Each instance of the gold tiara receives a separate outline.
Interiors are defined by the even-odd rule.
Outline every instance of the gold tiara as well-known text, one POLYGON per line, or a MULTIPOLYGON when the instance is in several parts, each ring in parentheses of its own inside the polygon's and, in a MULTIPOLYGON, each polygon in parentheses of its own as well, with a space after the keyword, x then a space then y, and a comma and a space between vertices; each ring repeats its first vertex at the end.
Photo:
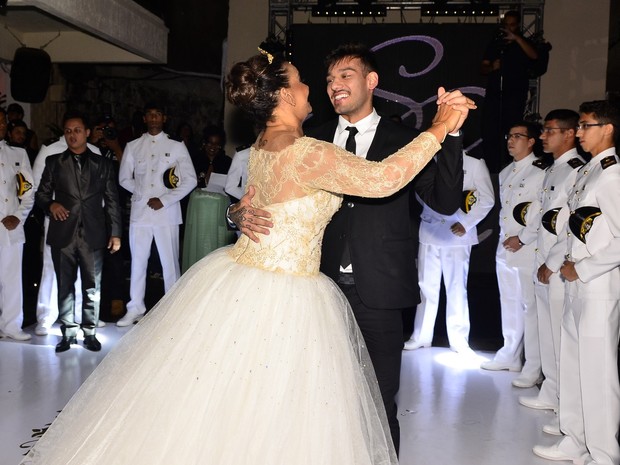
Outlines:
POLYGON ((274 59, 274 56, 270 53, 260 47, 258 47, 258 51, 263 55, 267 57, 269 65, 270 63, 271 65, 274 59))

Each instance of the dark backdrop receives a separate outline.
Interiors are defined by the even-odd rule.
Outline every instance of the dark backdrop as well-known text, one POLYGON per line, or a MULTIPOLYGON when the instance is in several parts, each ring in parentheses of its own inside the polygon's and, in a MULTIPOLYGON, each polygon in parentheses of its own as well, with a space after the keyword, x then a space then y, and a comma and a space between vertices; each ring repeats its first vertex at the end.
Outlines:
MULTIPOLYGON (((326 94, 325 73, 323 60, 327 53, 341 43, 351 41, 363 42, 376 51, 380 78, 379 87, 375 92, 375 107, 382 116, 401 115, 403 123, 423 129, 429 126, 433 115, 437 87, 458 88, 475 100, 479 108, 471 113, 464 129, 466 148, 475 145, 480 136, 480 123, 486 79, 480 75, 480 65, 486 46, 496 32, 497 24, 376 24, 326 25, 304 24, 291 27, 292 61, 298 68, 303 79, 310 87, 310 100, 314 112, 307 122, 307 126, 316 125, 335 117, 332 107, 326 94)), ((498 220, 496 207, 478 227, 481 244, 473 248, 468 286, 470 305, 471 339, 475 348, 493 350, 501 346, 500 313, 494 260, 498 234, 497 226, 498 220)), ((435 344, 447 344, 445 327, 444 302, 442 297, 435 330, 435 344)), ((406 333, 412 330, 413 313, 405 317, 406 333)))
MULTIPOLYGON (((326 25, 304 24, 293 25, 291 30, 292 60, 311 90, 310 99, 314 112, 306 124, 316 125, 335 116, 326 94, 324 59, 328 52, 341 43, 352 41, 362 42, 375 50, 380 70, 379 88, 375 92, 375 107, 382 116, 400 115, 404 123, 422 129, 429 126, 433 114, 437 88, 440 84, 448 89, 459 88, 474 99, 481 108, 486 79, 479 72, 483 53, 497 26, 490 24, 350 24, 326 25)), ((470 146, 478 140, 480 132, 480 110, 472 113, 465 126, 466 146, 470 146)))

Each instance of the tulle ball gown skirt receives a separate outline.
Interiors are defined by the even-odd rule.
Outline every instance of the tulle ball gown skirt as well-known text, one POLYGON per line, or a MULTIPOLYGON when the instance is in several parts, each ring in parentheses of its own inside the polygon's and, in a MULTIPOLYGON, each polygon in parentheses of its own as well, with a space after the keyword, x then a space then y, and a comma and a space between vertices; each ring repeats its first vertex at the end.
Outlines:
POLYGON ((230 465, 254 464, 276 465, 336 465, 397 464, 371 364, 346 300, 334 283, 323 275, 303 276, 274 272, 235 263, 224 247, 194 265, 148 315, 126 335, 95 370, 22 463, 53 465, 154 465, 230 465))

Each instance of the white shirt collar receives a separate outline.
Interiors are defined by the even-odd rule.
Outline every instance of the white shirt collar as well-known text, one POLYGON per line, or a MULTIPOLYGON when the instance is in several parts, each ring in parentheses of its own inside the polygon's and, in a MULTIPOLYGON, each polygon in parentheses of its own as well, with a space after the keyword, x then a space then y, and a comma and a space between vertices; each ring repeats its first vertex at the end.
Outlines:
POLYGON ((534 160, 536 158, 533 152, 532 152, 522 159, 518 161, 514 160, 515 167, 519 169, 523 167, 524 166, 531 164, 534 160))
POLYGON ((358 129, 358 133, 362 135, 372 127, 376 125, 380 119, 380 117, 374 108, 370 114, 353 124, 347 121, 344 117, 340 115, 338 119, 337 133, 341 134, 347 129, 345 128, 353 126, 358 129))
POLYGON ((577 148, 572 148, 563 154, 555 160, 554 161, 554 165, 558 165, 567 163, 570 160, 576 157, 579 155, 576 149, 577 148))
POLYGON ((616 155, 616 151, 614 146, 603 151, 591 159, 591 163, 601 160, 606 157, 616 155))

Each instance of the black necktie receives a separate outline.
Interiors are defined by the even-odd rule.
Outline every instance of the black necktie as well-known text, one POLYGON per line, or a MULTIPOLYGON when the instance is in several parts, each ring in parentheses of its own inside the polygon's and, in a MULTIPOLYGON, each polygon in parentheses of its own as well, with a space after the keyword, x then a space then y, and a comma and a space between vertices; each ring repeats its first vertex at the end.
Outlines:
POLYGON ((346 141, 345 145, 345 149, 350 152, 354 154, 356 154, 356 145, 355 136, 358 132, 357 128, 353 126, 350 126, 345 129, 349 131, 349 135, 346 141))
MULTIPOLYGON (((345 129, 349 131, 349 135, 346 141, 345 145, 345 149, 351 153, 356 154, 356 145, 355 136, 358 132, 357 128, 353 126, 350 126, 345 129)), ((350 253, 348 239, 345 239, 343 254, 341 258, 341 265, 343 269, 346 269, 351 263, 350 253)))

